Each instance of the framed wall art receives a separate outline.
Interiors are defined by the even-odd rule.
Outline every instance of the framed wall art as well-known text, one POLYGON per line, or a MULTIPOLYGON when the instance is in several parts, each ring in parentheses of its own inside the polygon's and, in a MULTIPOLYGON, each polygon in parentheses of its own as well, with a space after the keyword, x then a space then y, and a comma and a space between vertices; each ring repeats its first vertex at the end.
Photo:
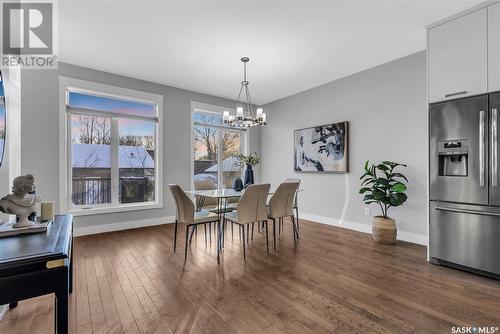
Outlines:
POLYGON ((295 171, 300 172, 335 173, 348 173, 348 121, 336 123, 323 125, 296 130, 294 132, 294 167, 295 171))

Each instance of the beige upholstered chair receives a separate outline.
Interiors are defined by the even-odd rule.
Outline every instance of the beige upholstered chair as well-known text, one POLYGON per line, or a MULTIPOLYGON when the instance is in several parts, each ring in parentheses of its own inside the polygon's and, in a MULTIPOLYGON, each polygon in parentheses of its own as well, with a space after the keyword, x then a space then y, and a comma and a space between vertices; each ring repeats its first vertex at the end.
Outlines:
POLYGON ((195 227, 201 224, 205 224, 218 221, 218 215, 205 210, 195 211, 195 207, 194 204, 187 194, 183 191, 181 187, 175 184, 169 184, 170 190, 174 198, 176 205, 176 215, 174 237, 174 252, 176 251, 177 235, 177 231, 178 223, 184 223, 186 227, 185 253, 184 259, 186 262, 187 254, 187 250, 189 235, 189 227, 195 227))
POLYGON ((292 222, 294 243, 296 242, 298 232, 296 228, 293 209, 294 205, 294 197, 300 183, 294 182, 285 182, 280 184, 272 196, 269 202, 268 218, 273 221, 273 234, 274 248, 276 251, 276 220, 278 220, 279 224, 282 224, 283 218, 290 217, 292 222))
MULTIPOLYGON (((217 213, 224 210, 217 208, 218 203, 217 199, 198 195, 194 196, 196 197, 197 210, 205 209, 212 212, 217 213)), ((216 190, 217 186, 214 181, 208 179, 205 180, 200 180, 194 181, 195 190, 216 190)), ((229 199, 226 208, 226 212, 235 210, 235 205, 231 203, 237 202, 237 198, 235 199, 229 199)))
POLYGON ((241 197, 237 205, 237 210, 225 214, 225 219, 240 226, 240 228, 242 235, 242 239, 244 259, 246 260, 245 241, 246 243, 245 234, 245 226, 247 226, 247 234, 249 225, 254 223, 265 222, 266 226, 266 246, 268 251, 267 214, 266 200, 269 193, 270 184, 249 185, 241 197))
MULTIPOLYGON (((298 199, 297 200, 298 194, 298 188, 294 196, 293 208, 295 211, 296 219, 297 235, 297 239, 299 235, 298 233, 300 230, 299 218, 298 199)), ((301 180, 300 179, 288 178, 283 182, 290 183, 298 183, 300 188, 300 184, 301 180)))

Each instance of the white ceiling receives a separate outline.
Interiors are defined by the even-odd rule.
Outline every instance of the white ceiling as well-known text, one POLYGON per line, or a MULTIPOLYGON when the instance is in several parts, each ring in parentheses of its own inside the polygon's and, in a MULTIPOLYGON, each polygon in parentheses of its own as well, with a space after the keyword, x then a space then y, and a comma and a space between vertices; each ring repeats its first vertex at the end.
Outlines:
POLYGON ((59 2, 59 60, 74 64, 218 96, 235 99, 242 76, 241 56, 248 56, 251 60, 248 67, 251 90, 255 104, 264 104, 401 57, 425 49, 425 26, 447 16, 474 5, 480 1, 296 1, 292 2, 280 1, 220 1, 165 1, 161 2, 129 1, 92 2, 88 1, 59 2))

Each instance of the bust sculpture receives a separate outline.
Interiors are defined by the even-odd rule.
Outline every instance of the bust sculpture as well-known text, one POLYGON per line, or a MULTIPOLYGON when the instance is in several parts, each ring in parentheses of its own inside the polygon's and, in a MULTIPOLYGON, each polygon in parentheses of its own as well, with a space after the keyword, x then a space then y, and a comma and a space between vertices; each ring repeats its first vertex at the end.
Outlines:
POLYGON ((4 197, 0 201, 0 211, 9 214, 13 214, 17 216, 18 220, 12 227, 16 228, 28 227, 37 224, 37 222, 29 219, 30 215, 36 217, 33 213, 35 213, 37 204, 41 201, 40 197, 32 192, 35 192, 34 176, 30 174, 26 174, 28 175, 16 177, 13 182, 12 193, 4 197))

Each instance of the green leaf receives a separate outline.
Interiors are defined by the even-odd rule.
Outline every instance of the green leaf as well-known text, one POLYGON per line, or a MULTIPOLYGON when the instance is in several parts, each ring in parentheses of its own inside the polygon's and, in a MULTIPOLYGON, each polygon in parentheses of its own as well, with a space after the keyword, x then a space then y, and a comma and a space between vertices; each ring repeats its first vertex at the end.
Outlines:
POLYGON ((408 180, 403 174, 399 173, 392 173, 392 177, 394 178, 395 177, 403 178, 403 179, 407 181, 405 182, 409 182, 408 180))
POLYGON ((361 186, 367 185, 371 184, 375 182, 375 180, 371 178, 368 178, 364 180, 363 181, 361 184, 361 186))
POLYGON ((374 200, 374 198, 372 194, 368 194, 364 196, 363 201, 374 200))
POLYGON ((368 159, 365 163, 364 168, 365 171, 368 172, 368 169, 369 161, 368 159))
POLYGON ((366 188, 361 188, 359 191, 360 194, 362 194, 366 192, 371 190, 371 188, 364 187, 366 188))
POLYGON ((382 198, 386 197, 386 193, 383 191, 379 189, 375 189, 374 191, 373 189, 373 197, 378 200, 382 199, 382 198))
POLYGON ((383 171, 388 171, 389 169, 386 165, 382 164, 378 164, 380 165, 377 165, 377 168, 383 171))
POLYGON ((386 196, 386 197, 383 198, 378 201, 382 202, 383 204, 390 205, 391 205, 390 198, 386 196))
POLYGON ((403 193, 395 193, 390 196, 390 203, 394 206, 399 206, 403 204, 407 199, 407 195, 403 193))
POLYGON ((377 178, 375 182, 375 184, 379 185, 383 185, 385 187, 390 188, 391 186, 388 179, 384 178, 377 178))
POLYGON ((407 189, 405 185, 403 183, 399 182, 397 183, 396 183, 391 187, 391 191, 398 193, 402 193, 403 192, 407 189))

